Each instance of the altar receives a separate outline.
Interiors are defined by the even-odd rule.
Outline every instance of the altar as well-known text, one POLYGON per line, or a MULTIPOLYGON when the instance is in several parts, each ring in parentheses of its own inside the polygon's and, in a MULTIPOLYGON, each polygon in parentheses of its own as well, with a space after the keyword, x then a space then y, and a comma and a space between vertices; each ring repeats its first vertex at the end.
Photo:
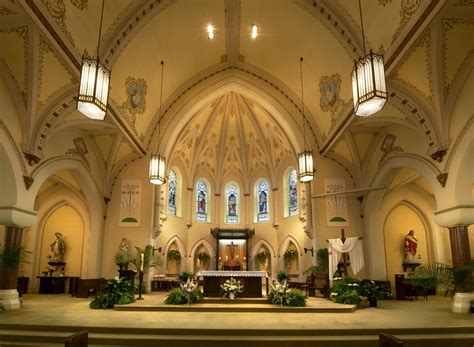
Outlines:
POLYGON ((268 273, 264 271, 201 271, 196 273, 196 277, 203 277, 203 291, 205 297, 219 297, 221 290, 220 286, 228 279, 232 277, 239 280, 243 288, 243 292, 238 294, 239 297, 262 297, 262 278, 265 277, 266 281, 266 290, 267 296, 269 290, 268 273))

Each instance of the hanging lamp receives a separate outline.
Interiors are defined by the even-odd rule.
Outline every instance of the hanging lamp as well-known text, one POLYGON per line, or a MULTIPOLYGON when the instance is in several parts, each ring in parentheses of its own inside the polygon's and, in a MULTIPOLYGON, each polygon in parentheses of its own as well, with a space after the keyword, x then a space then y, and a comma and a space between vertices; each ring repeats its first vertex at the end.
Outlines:
POLYGON ((89 118, 96 120, 103 120, 106 114, 108 101, 110 75, 110 71, 100 62, 99 57, 100 42, 104 9, 105 0, 103 0, 100 21, 99 35, 97 49, 97 57, 93 58, 83 55, 80 82, 79 92, 77 100, 77 110, 89 118))
POLYGON ((302 65, 303 59, 301 56, 300 61, 301 88, 302 102, 302 110, 303 132, 303 152, 298 154, 299 170, 299 178, 301 182, 307 182, 312 180, 314 175, 314 171, 313 154, 311 150, 306 150, 305 129, 305 122, 306 124, 304 113, 304 97, 303 82, 303 78, 302 65))
MULTIPOLYGON (((150 161, 149 180, 151 184, 159 185, 164 184, 166 180, 165 177, 165 158, 159 154, 152 154, 150 161)), ((160 133, 161 117, 162 105, 163 83, 164 62, 161 60, 161 84, 160 99, 160 103, 158 119, 158 142, 157 147, 159 150, 160 133)))
MULTIPOLYGON (((369 116, 381 110, 388 99, 386 87, 383 56, 373 53, 371 49, 369 54, 355 62, 354 68, 352 74, 352 84, 355 115, 359 116, 369 116)), ((359 7, 361 24, 364 55, 366 54, 364 31, 361 6, 361 1, 359 0, 359 7)))

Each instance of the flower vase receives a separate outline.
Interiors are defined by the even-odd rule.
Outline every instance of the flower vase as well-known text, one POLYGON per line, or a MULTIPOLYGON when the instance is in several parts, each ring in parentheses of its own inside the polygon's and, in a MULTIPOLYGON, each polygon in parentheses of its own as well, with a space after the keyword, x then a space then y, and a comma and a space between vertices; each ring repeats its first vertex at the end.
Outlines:
POLYGON ((232 300, 234 300, 235 296, 235 293, 234 292, 230 292, 229 294, 229 298, 232 300))

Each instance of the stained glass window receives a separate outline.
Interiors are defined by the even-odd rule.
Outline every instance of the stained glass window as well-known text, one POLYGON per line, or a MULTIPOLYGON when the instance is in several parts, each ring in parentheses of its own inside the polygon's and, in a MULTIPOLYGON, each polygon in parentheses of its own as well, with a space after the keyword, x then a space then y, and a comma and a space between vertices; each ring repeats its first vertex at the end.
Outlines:
POLYGON ((168 174, 168 214, 176 216, 176 209, 177 211, 176 205, 177 183, 177 178, 176 173, 172 170, 170 170, 168 174))
POLYGON ((298 211, 297 187, 297 175, 296 170, 291 170, 288 174, 288 208, 289 208, 288 212, 289 216, 292 216, 297 215, 298 211))
POLYGON ((226 210, 227 211, 226 216, 226 223, 229 224, 238 224, 238 215, 239 193, 239 187, 234 184, 229 184, 226 189, 226 203, 227 207, 226 210))
POLYGON ((257 212, 257 222, 269 222, 269 217, 268 196, 269 198, 268 189, 268 183, 266 180, 262 180, 257 183, 256 190, 256 202, 258 207, 257 212))
POLYGON ((196 185, 196 219, 197 221, 206 222, 208 221, 208 188, 205 182, 201 181, 198 181, 196 185))

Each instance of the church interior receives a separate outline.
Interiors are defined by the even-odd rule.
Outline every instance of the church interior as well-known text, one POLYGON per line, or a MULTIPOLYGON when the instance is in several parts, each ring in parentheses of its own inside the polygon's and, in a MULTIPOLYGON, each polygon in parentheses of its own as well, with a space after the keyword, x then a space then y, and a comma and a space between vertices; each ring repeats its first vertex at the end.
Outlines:
MULTIPOLYGON (((337 273, 386 283, 393 296, 376 308, 341 314, 354 335, 363 335, 362 319, 408 330, 402 321, 437 319, 430 327, 451 329, 442 341, 455 341, 453 346, 473 346, 474 319, 468 312, 474 304, 473 286, 457 286, 454 296, 430 295, 428 300, 396 300, 402 285, 396 279, 406 277, 420 266, 463 268, 474 259, 474 0, 0 0, 0 241, 4 255, 9 245, 21 245, 27 257, 14 271, 14 286, 0 283, 0 343, 22 333, 10 324, 39 324, 38 331, 49 323, 40 314, 49 304, 65 314, 95 317, 97 327, 124 314, 131 320, 130 329, 153 325, 152 317, 178 336, 180 327, 206 329, 210 337, 215 329, 228 329, 228 346, 243 345, 234 329, 266 329, 265 338, 246 343, 257 346, 307 346, 358 346, 331 336, 333 343, 314 341, 315 329, 343 328, 337 317, 327 313, 241 313, 243 321, 261 315, 262 322, 231 325, 221 322, 240 313, 133 312, 89 312, 88 301, 68 296, 80 280, 111 279, 118 275, 119 256, 147 249, 160 260, 143 271, 145 299, 183 272, 197 274, 216 271, 261 272, 271 284, 285 270, 289 283, 308 285, 310 269, 317 264, 318 249, 329 249, 330 285, 337 273), (350 239, 360 253, 344 253, 350 239), (288 325, 284 340, 274 331, 288 325), (13 288, 21 283, 23 294, 13 288)), ((433 330, 405 346, 438 346, 433 330)), ((38 340, 25 345, 60 345, 57 339, 38 340)), ((187 346, 169 336, 167 346, 187 346)), ((362 340, 360 346, 376 346, 375 340, 362 340)), ((210 338, 205 346, 222 345, 210 338)), ((196 333, 186 333, 194 346, 196 333)), ((366 329, 383 329, 375 323, 366 329)))

